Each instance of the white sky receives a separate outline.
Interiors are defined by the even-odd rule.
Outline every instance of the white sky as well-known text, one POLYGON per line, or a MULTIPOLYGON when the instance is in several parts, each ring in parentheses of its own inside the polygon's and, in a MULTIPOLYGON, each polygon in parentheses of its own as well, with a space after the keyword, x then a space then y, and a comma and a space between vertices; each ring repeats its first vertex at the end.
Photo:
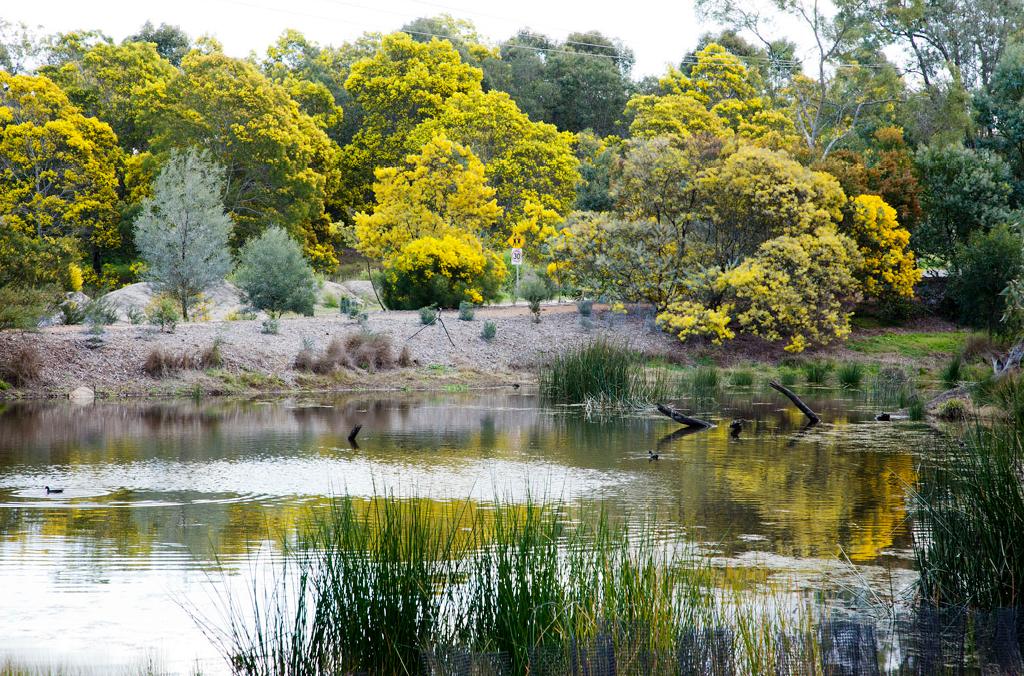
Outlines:
POLYGON ((296 28, 319 43, 336 44, 353 38, 365 31, 388 32, 417 17, 446 13, 473 21, 484 38, 495 42, 509 37, 522 26, 563 40, 569 31, 595 30, 624 41, 636 53, 635 77, 661 74, 669 63, 677 64, 681 57, 694 46, 699 35, 715 26, 697 23, 690 0, 633 0, 627 3, 574 0, 475 0, 239 0, 174 0, 158 2, 123 0, 45 0, 25 1, 5 0, 1 15, 9 21, 41 26, 44 33, 82 29, 99 29, 119 40, 136 31, 145 20, 178 24, 193 37, 209 32, 223 43, 227 54, 242 57, 253 51, 260 54, 286 28, 296 28))

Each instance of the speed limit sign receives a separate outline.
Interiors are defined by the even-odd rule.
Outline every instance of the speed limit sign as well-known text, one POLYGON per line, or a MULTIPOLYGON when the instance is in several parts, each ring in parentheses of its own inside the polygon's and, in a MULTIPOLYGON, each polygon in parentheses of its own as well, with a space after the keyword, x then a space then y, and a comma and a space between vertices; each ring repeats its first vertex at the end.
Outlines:
POLYGON ((511 264, 515 266, 521 266, 523 262, 523 248, 512 248, 511 251, 511 257, 510 255, 511 264))

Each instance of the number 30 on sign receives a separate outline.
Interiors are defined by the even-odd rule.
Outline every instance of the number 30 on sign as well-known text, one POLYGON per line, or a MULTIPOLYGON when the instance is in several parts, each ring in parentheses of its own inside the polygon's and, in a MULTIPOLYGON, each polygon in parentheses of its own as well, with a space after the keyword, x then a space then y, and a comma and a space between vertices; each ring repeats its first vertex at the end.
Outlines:
POLYGON ((512 248, 511 251, 510 261, 513 266, 521 266, 523 262, 523 248, 512 248))

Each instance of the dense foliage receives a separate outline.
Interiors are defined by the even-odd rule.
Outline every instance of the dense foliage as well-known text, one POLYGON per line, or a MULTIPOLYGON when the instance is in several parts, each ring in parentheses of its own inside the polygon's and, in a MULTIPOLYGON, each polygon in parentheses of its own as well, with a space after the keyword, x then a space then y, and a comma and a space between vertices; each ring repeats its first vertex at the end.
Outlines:
MULTIPOLYGON (((229 251, 216 267, 221 277, 250 242, 279 226, 317 273, 333 275, 348 248, 368 258, 389 302, 400 307, 495 300, 510 292, 503 254, 514 242, 524 248, 529 276, 572 293, 654 305, 664 327, 684 339, 756 334, 793 350, 844 336, 860 299, 884 304, 911 299, 924 266, 954 271, 955 289, 965 288, 971 250, 995 230, 1003 248, 1021 247, 1017 231, 1000 228, 1016 221, 1024 186, 1022 91, 1024 11, 1004 0, 969 0, 955 11, 934 0, 909 13, 881 3, 775 2, 757 11, 736 0, 699 0, 698 15, 727 27, 702 39, 659 78, 633 79, 633 52, 615 39, 595 32, 571 33, 562 41, 525 29, 499 43, 488 43, 470 22, 445 15, 419 19, 390 34, 369 33, 341 45, 320 44, 287 29, 262 55, 233 59, 210 37, 193 40, 175 26, 147 24, 119 44, 96 30, 39 37, 26 27, 0 22, 0 289, 101 292, 155 274, 151 236, 177 227, 153 211, 156 190, 184 192, 157 179, 173 158, 198 148, 224 171, 214 197, 231 224, 229 251), (1000 22, 957 22, 970 15, 998 17, 1000 22), (772 27, 784 24, 803 35, 781 36, 772 27), (799 63, 796 41, 814 46, 799 63)), ((1004 276, 1011 291, 1022 282, 1005 270, 983 286, 988 295, 1004 276)))

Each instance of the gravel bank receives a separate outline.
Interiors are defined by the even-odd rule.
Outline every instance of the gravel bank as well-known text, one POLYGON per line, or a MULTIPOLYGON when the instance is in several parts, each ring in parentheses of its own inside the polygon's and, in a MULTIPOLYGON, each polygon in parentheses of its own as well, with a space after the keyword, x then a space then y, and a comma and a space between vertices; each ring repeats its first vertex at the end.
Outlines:
POLYGON ((260 321, 213 321, 180 325, 173 334, 162 333, 150 326, 115 325, 107 328, 100 347, 88 347, 85 326, 55 326, 32 333, 0 332, 0 359, 7 359, 25 344, 36 346, 43 359, 41 378, 25 390, 0 392, 0 396, 67 396, 75 387, 88 386, 101 396, 132 396, 180 394, 198 389, 213 394, 249 389, 334 389, 442 387, 447 383, 482 385, 532 381, 535 365, 554 351, 601 336, 621 340, 648 354, 681 354, 679 341, 654 329, 650 319, 596 310, 590 322, 581 319, 574 304, 545 305, 539 325, 524 306, 479 309, 473 321, 459 321, 454 311, 443 313, 444 324, 423 328, 417 312, 371 313, 367 329, 391 336, 396 355, 407 344, 414 362, 413 367, 370 373, 354 369, 318 382, 291 367, 305 340, 322 350, 331 340, 364 330, 357 322, 337 315, 281 320, 279 335, 262 335, 260 321), (198 353, 220 339, 223 367, 214 372, 184 371, 172 377, 152 378, 142 369, 148 355, 156 348, 178 352, 198 353), (489 319, 498 325, 497 336, 490 343, 480 337, 483 321, 489 319))

